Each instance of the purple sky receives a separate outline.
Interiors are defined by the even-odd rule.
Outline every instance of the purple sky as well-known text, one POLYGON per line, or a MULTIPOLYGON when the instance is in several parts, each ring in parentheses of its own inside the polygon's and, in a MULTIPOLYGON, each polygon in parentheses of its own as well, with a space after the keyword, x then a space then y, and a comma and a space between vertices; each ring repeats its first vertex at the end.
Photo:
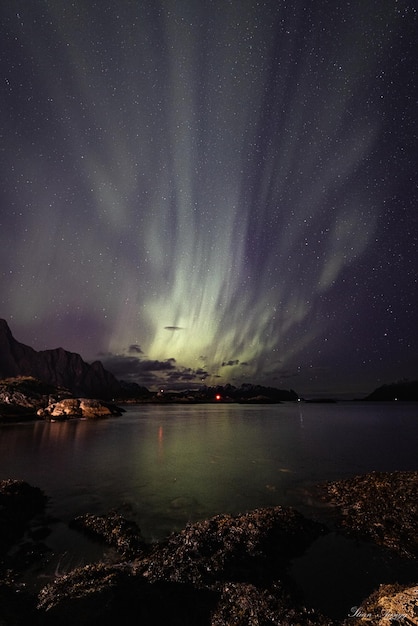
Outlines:
POLYGON ((99 359, 119 377, 152 387, 251 382, 296 389, 301 395, 361 395, 384 383, 418 376, 417 46, 418 16, 412 2, 372 0, 265 1, 77 1, 73 2, 6 0, 0 4, 1 137, 0 272, 0 317, 6 318, 16 339, 37 349, 64 347, 88 360, 99 359))

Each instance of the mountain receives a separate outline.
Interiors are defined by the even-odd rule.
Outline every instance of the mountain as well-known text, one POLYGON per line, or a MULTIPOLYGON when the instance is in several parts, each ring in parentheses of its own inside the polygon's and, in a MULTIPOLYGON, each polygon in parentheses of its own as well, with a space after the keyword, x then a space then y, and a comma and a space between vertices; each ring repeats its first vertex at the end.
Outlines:
POLYGON ((0 379, 19 376, 32 376, 45 383, 58 387, 64 387, 76 396, 80 397, 101 398, 112 398, 120 392, 120 384, 114 376, 104 368, 99 360, 91 364, 86 363, 79 354, 70 352, 60 348, 50 350, 38 351, 15 340, 6 321, 0 318, 0 379))
POLYGON ((376 389, 369 395, 364 400, 377 401, 392 401, 396 400, 403 401, 418 401, 418 381, 403 380, 398 382, 384 385, 376 389))

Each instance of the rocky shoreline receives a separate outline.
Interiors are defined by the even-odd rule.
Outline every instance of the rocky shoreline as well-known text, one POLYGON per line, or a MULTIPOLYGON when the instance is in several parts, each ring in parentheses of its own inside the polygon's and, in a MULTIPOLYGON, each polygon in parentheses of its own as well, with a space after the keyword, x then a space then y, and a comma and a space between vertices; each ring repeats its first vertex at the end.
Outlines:
POLYGON ((52 386, 29 376, 0 381, 0 422, 15 422, 31 420, 61 421, 71 419, 95 419, 121 415, 125 411, 112 402, 89 398, 76 398, 66 389, 52 386))
MULTIPOLYGON (((342 626, 366 624, 386 626, 418 624, 418 567, 407 585, 382 585, 360 604, 347 609, 347 615, 337 620, 307 605, 302 593, 289 575, 290 561, 306 552, 315 541, 331 532, 331 526, 305 517, 296 510, 279 506, 254 510, 241 515, 220 515, 190 525, 157 544, 146 544, 136 524, 114 511, 101 515, 82 515, 72 522, 71 527, 112 547, 115 552, 112 562, 101 562, 76 568, 64 574, 56 571, 56 576, 35 592, 22 583, 22 572, 31 559, 48 559, 42 539, 47 533, 46 498, 40 490, 22 481, 0 480, 0 624, 13 626, 19 624, 76 624, 82 626, 140 623, 149 625, 238 626, 342 626), (37 533, 33 532, 33 519, 37 520, 37 533)), ((338 532, 377 544, 414 563, 418 557, 418 472, 375 473, 318 486, 318 493, 329 508, 338 532)))

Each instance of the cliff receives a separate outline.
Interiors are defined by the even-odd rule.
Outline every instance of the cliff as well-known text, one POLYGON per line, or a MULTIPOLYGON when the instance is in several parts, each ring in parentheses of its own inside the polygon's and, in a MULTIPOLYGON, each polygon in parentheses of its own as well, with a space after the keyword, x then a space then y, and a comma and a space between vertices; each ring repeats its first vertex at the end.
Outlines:
POLYGON ((13 336, 6 321, 0 318, 0 379, 21 376, 29 376, 34 377, 45 383, 58 387, 63 387, 69 390, 73 395, 94 398, 112 398, 120 392, 120 384, 114 376, 106 370, 99 361, 89 364, 84 361, 79 354, 70 352, 60 348, 38 351, 17 341, 13 336))

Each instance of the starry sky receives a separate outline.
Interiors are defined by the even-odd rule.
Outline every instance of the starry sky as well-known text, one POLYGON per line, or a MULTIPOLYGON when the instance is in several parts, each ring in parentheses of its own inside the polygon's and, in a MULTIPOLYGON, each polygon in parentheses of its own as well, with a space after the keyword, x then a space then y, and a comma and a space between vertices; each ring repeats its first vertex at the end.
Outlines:
POLYGON ((0 7, 0 159, 0 317, 6 319, 16 339, 39 350, 61 346, 91 361, 98 359, 119 378, 156 388, 183 388, 201 385, 254 383, 294 389, 302 395, 352 397, 368 393, 381 384, 418 376, 417 42, 418 22, 416 3, 406 0, 121 0, 117 2, 85 0, 2 0, 0 7))

